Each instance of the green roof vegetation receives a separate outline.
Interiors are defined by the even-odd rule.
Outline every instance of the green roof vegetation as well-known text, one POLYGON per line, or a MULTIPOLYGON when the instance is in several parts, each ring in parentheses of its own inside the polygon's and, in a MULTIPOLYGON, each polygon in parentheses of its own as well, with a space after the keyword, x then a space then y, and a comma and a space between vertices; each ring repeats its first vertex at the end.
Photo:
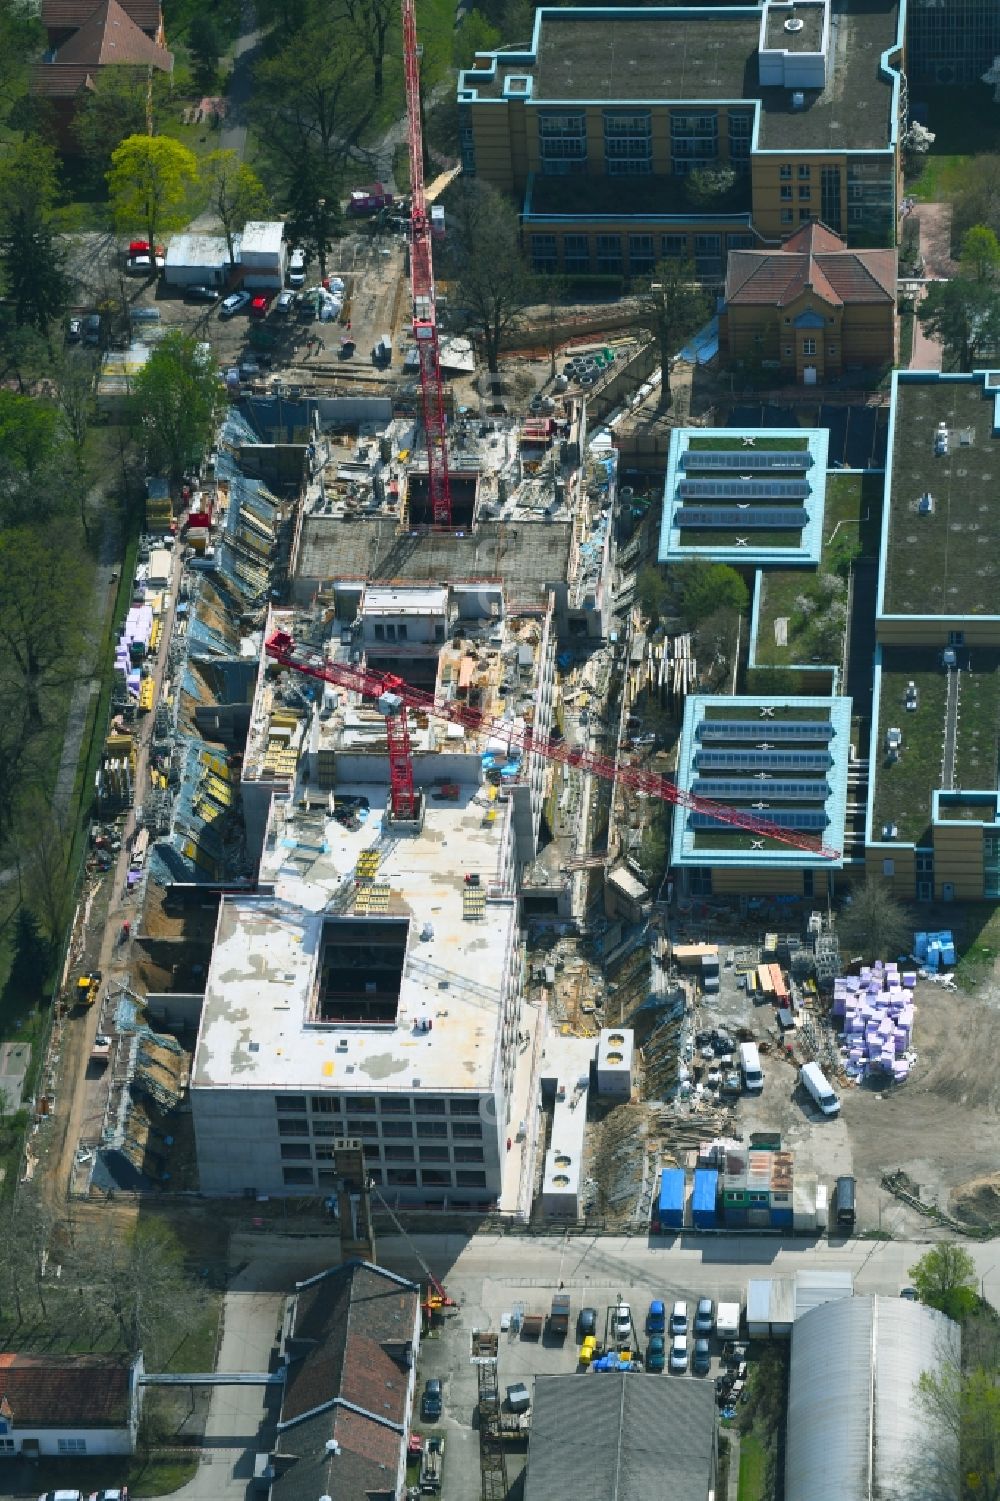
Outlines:
POLYGON ((686 547, 736 548, 741 537, 746 541, 753 540, 759 547, 796 549, 802 545, 802 529, 782 530, 756 530, 751 533, 748 529, 693 528, 681 526, 679 530, 679 546, 686 547))
MULTIPOLYGON (((727 451, 740 450, 742 446, 742 434, 737 430, 722 436, 691 436, 688 442, 688 451, 727 451)), ((808 437, 768 436, 756 436, 751 451, 801 451, 808 449, 808 437)))
MULTIPOLYGON (((875 787, 873 838, 880 839, 883 825, 894 821, 904 842, 928 843, 933 792, 941 787, 947 689, 947 674, 940 662, 940 648, 883 647, 882 689, 879 718, 880 740, 872 765, 875 787), (889 726, 900 728, 904 740, 899 760, 888 765, 885 754, 885 735, 889 726), (904 708, 907 685, 912 680, 918 691, 918 709, 911 713, 904 708)), ((956 790, 973 791, 993 789, 997 783, 1000 736, 1000 649, 977 647, 960 657, 959 698, 954 783, 956 790)), ((941 810, 943 818, 992 823, 992 809, 988 804, 958 803, 941 810)))
POLYGON ((964 616, 1000 615, 1000 510, 993 496, 1000 479, 1000 438, 992 436, 994 399, 984 396, 982 382, 914 383, 898 382, 891 478, 891 510, 885 561, 884 610, 886 614, 964 616), (942 420, 949 430, 949 453, 935 456, 934 434, 942 420), (925 492, 933 496, 933 512, 921 515, 917 507, 925 492))
MULTIPOLYGON (((831 719, 828 710, 822 706, 784 705, 779 704, 767 706, 770 712, 765 716, 760 715, 759 707, 752 705, 737 705, 723 703, 706 705, 703 716, 704 721, 719 720, 759 720, 764 727, 769 721, 800 721, 826 723, 831 719)), ((802 742, 795 741, 796 746, 802 742)))
POLYGON ((832 474, 827 479, 822 551, 818 569, 767 569, 761 576, 762 599, 758 619, 756 663, 762 666, 783 666, 821 661, 840 662, 846 625, 847 577, 852 558, 878 556, 883 482, 881 475, 832 474), (775 625, 780 618, 787 622, 784 646, 776 644, 775 625))

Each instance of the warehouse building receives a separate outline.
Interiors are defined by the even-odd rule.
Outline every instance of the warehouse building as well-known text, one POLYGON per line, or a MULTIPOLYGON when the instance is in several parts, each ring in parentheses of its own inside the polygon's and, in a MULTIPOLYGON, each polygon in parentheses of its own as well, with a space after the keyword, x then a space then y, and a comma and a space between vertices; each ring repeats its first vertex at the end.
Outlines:
POLYGON ((996 726, 1000 719, 1000 520, 991 496, 1000 460, 1000 379, 994 371, 953 376, 899 372, 894 375, 883 511, 876 622, 877 641, 866 835, 868 872, 889 881, 898 897, 923 900, 994 900, 1000 897, 1000 802, 997 791, 996 726))
POLYGON ((934 1497, 936 1501, 958 1501, 958 1436, 936 1427, 918 1392, 922 1374, 938 1378, 960 1364, 960 1328, 941 1313, 905 1299, 873 1296, 846 1298, 822 1304, 795 1321, 792 1330, 784 1480, 786 1501, 871 1501, 875 1497, 934 1497))
POLYGON ((704 280, 722 282, 728 252, 774 242, 816 218, 852 245, 894 245, 899 184, 900 67, 904 11, 895 0, 804 0, 796 5, 767 0, 762 5, 688 8, 537 9, 531 43, 525 50, 482 54, 459 76, 458 99, 463 168, 518 198, 527 246, 535 270, 568 274, 647 275, 661 258, 691 259, 704 280), (725 189, 704 193, 705 169, 727 168, 725 189))
POLYGON ((540 1376, 534 1382, 530 1449, 524 1487, 525 1501, 578 1501, 583 1494, 607 1501, 648 1501, 666 1495, 673 1501, 711 1501, 716 1492, 717 1462, 717 1416, 713 1384, 696 1380, 649 1380, 623 1373, 605 1372, 586 1381, 572 1375, 540 1376))

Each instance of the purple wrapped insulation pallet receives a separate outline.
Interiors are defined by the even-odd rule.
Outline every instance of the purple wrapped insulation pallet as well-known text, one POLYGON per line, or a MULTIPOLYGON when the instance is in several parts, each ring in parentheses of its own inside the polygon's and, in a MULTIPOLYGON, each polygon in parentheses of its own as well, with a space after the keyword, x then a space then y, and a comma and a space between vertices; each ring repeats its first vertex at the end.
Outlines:
POLYGON ((716 1228, 717 1221, 718 1171, 713 1169, 697 1169, 694 1174, 692 1205, 692 1217, 695 1228, 704 1229, 716 1228))

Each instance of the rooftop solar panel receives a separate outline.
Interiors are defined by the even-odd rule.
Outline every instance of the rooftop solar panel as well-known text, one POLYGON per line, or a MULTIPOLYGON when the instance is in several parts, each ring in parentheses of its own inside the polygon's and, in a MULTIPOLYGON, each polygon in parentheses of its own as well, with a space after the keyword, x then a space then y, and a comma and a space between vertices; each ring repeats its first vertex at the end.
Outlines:
POLYGON ((793 506, 781 507, 755 506, 744 508, 734 506, 726 507, 711 507, 686 505, 678 507, 674 514, 674 525, 681 528, 768 530, 801 530, 808 523, 808 514, 805 509, 793 506))
POLYGON ((695 778, 690 789, 697 796, 713 800, 728 802, 771 802, 785 798, 792 802, 807 801, 824 801, 829 796, 830 788, 825 778, 818 777, 811 781, 789 781, 770 778, 763 781, 751 776, 740 780, 727 780, 715 778, 695 778))
POLYGON ((728 741, 749 740, 755 743, 785 741, 828 741, 834 737, 834 727, 829 720, 818 721, 774 719, 764 716, 755 720, 729 719, 703 719, 697 726, 696 734, 700 740, 717 740, 728 741))
MULTIPOLYGON (((760 812, 761 820, 786 828, 821 831, 826 827, 829 821, 824 810, 805 808, 769 808, 760 812)), ((740 832, 735 826, 726 824, 724 820, 718 819, 711 814, 692 810, 689 814, 689 825, 696 829, 730 829, 734 832, 740 832)))
POLYGON ((833 757, 828 751, 754 750, 729 748, 723 749, 709 749, 699 748, 694 755, 695 766, 700 771, 734 772, 742 770, 753 771, 762 770, 793 773, 824 772, 833 764, 833 757))
POLYGON ((805 499, 811 493, 809 481, 794 479, 744 479, 733 477, 724 479, 684 479, 678 482, 678 494, 685 499, 723 499, 771 501, 805 499))
POLYGON ((790 472, 803 471, 812 467, 814 461, 807 449, 793 450, 757 450, 749 448, 733 450, 705 450, 688 448, 681 456, 681 466, 686 469, 719 470, 745 472, 790 472))

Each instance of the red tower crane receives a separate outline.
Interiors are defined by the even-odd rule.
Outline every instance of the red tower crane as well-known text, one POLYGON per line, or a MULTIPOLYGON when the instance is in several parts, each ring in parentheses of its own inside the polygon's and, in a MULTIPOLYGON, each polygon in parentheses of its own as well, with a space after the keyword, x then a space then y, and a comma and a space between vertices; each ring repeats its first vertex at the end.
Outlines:
POLYGON ((282 666, 375 699, 386 720, 390 768, 390 793, 393 815, 405 819, 413 816, 416 805, 407 716, 407 709, 455 723, 470 731, 496 737, 526 756, 536 754, 579 770, 622 783, 641 793, 704 814, 724 824, 830 860, 840 859, 840 852, 808 834, 778 825, 729 805, 699 797, 662 775, 634 766, 620 766, 607 757, 535 734, 530 727, 495 718, 465 703, 439 700, 394 675, 329 661, 319 652, 297 644, 287 632, 277 631, 264 643, 267 654, 282 666))
POLYGON ((418 353, 423 421, 427 448, 429 496, 434 527, 451 528, 452 509, 443 390, 437 330, 431 230, 425 193, 423 140, 419 80, 419 52, 416 29, 415 0, 402 0, 403 49, 409 144, 411 201, 410 262, 412 298, 412 327, 418 353))

